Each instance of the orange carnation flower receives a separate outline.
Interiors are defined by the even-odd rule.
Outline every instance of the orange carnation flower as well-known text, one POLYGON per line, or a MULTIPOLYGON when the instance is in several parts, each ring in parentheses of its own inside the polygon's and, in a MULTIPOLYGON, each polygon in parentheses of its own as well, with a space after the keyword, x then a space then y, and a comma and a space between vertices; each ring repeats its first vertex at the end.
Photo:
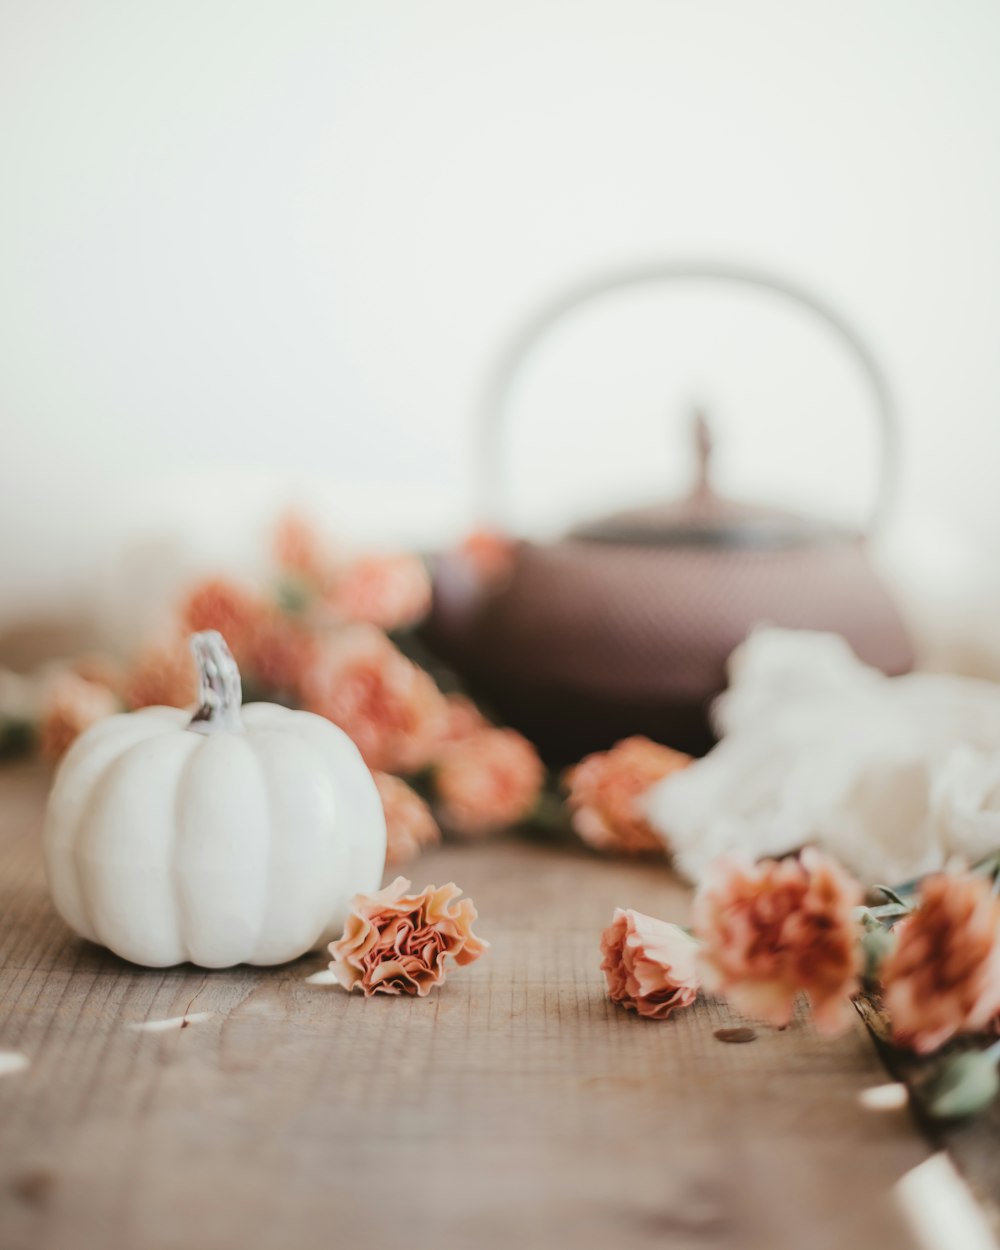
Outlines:
POLYGON ((343 937, 330 944, 330 971, 347 990, 360 989, 367 998, 376 993, 424 996, 445 980, 448 957, 459 965, 466 965, 481 957, 489 944, 473 934, 471 926, 478 914, 471 900, 457 901, 462 892, 453 882, 441 887, 430 886, 411 895, 411 882, 401 877, 375 895, 354 897, 343 937))
POLYGON ((431 581, 423 561, 414 554, 364 556, 346 567, 336 580, 326 599, 326 606, 337 619, 349 622, 366 622, 388 631, 414 626, 427 615, 431 601, 431 581))
POLYGON ((53 675, 48 681, 42 697, 41 716, 38 733, 40 750, 49 760, 58 760, 69 748, 79 735, 96 722, 120 710, 120 705, 112 690, 102 683, 85 679, 70 669, 53 675))
POLYGON ((155 643, 140 652, 126 674, 123 686, 125 704, 132 709, 153 706, 171 706, 183 708, 195 704, 198 692, 196 671, 187 636, 178 637, 155 643))
POLYGON ((381 631, 371 626, 354 626, 340 631, 327 641, 304 676, 302 693, 306 708, 333 721, 353 739, 370 768, 393 773, 416 773, 431 760, 445 717, 444 699, 431 677, 402 654, 381 631))
POLYGON ((564 783, 568 790, 568 804, 574 829, 583 840, 596 849, 630 853, 665 852, 664 843, 646 819, 639 805, 641 799, 655 783, 671 773, 687 767, 692 758, 639 735, 621 741, 609 751, 591 754, 564 774, 564 783))
POLYGON ((390 774, 374 771, 373 775, 383 806, 387 829, 387 845, 386 864, 391 867, 414 859, 421 850, 440 841, 441 834, 428 805, 414 790, 401 779, 390 774))
POLYGON ((273 610, 271 606, 256 590, 237 581, 221 577, 211 577, 195 585, 184 598, 180 606, 180 622, 185 633, 189 634, 211 629, 221 632, 240 668, 251 666, 253 651, 262 622, 266 621, 273 610))
POLYGON ((715 860, 694 902, 694 930, 703 945, 703 977, 706 988, 720 992, 740 1011, 780 1027, 791 1020, 798 992, 807 994, 819 1030, 834 1033, 850 1022, 850 997, 857 992, 860 963, 859 934, 854 912, 861 899, 861 888, 832 860, 809 847, 799 857, 753 864, 732 855, 715 860))
POLYGON ((605 974, 609 995, 612 1001, 651 1019, 665 1019, 676 1009, 689 1006, 697 996, 699 984, 696 965, 697 943, 679 927, 632 910, 616 909, 612 923, 602 934, 601 947, 604 958, 601 967, 605 974))
POLYGON ((530 815, 537 803, 544 778, 544 768, 533 746, 514 730, 488 727, 477 730, 465 738, 445 746, 438 757, 434 775, 435 792, 440 802, 442 819, 448 828, 462 834, 481 834, 516 824, 530 815))
POLYGON ((883 964, 881 972, 885 1004, 891 1018, 895 1040, 921 1053, 932 1052, 958 1033, 983 1030, 1000 1012, 1000 904, 988 880, 965 874, 932 876, 922 884, 919 907, 893 929, 898 943, 883 964))
POLYGON ((513 571, 516 559, 517 543, 508 536, 494 530, 478 529, 469 534, 458 548, 462 558, 483 582, 500 583, 507 579, 513 571))
POLYGON ((472 699, 462 694, 453 693, 445 696, 446 714, 441 734, 440 745, 442 749, 448 744, 466 739, 482 729, 493 727, 490 722, 484 717, 472 699))
POLYGON ((326 584, 329 574, 329 555, 325 544, 318 530, 298 512, 289 511, 280 518, 274 534, 274 553, 279 567, 282 571, 300 579, 315 590, 326 584))

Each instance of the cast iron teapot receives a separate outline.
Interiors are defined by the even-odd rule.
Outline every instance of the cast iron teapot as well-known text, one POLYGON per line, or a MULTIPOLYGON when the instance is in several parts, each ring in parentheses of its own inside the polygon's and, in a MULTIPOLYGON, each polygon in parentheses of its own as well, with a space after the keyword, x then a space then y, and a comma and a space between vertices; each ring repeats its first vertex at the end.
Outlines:
POLYGON ((733 649, 760 623, 840 633, 862 660, 894 676, 912 667, 911 647, 894 604, 869 561, 866 542, 889 496, 897 427, 889 389, 869 349, 843 318, 810 293, 758 272, 709 266, 668 265, 613 275, 572 290, 543 307, 504 354, 488 395, 483 450, 484 488, 493 484, 511 384, 527 353, 558 320, 585 301, 622 288, 666 281, 732 281, 786 295, 821 317, 849 348, 868 378, 881 422, 883 461, 878 505, 862 531, 721 498, 710 484, 710 438, 704 418, 696 419, 699 477, 687 498, 618 514, 577 526, 556 544, 515 543, 509 573, 500 580, 483 577, 458 553, 437 558, 434 604, 425 632, 429 644, 500 718, 527 734, 553 766, 569 762, 628 735, 641 734, 696 755, 712 745, 709 705, 725 686, 725 664, 733 649))

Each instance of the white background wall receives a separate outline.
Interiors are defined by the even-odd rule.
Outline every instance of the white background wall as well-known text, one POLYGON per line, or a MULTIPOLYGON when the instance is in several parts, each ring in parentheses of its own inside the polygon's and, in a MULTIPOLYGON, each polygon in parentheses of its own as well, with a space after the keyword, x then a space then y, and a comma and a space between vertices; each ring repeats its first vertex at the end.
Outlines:
MULTIPOLYGON (((501 0, 0 0, 0 623, 69 603, 115 567, 125 544, 188 542, 201 560, 246 557, 267 514, 291 496, 348 520, 352 532, 435 541, 472 516, 472 431, 481 378, 502 338, 549 289, 602 268, 658 256, 728 258, 769 268, 816 288, 843 309, 871 339, 893 380, 905 418, 903 479, 888 546, 933 596, 958 590, 956 570, 1000 568, 1000 246, 1000 8, 990 0, 842 0, 836 5, 797 0, 501 0)), ((682 482, 684 406, 704 400, 720 425, 720 474, 730 488, 855 517, 873 480, 869 404, 845 357, 812 326, 771 301, 691 292, 619 302, 576 320, 524 380, 512 444, 518 520, 539 525, 682 482)))

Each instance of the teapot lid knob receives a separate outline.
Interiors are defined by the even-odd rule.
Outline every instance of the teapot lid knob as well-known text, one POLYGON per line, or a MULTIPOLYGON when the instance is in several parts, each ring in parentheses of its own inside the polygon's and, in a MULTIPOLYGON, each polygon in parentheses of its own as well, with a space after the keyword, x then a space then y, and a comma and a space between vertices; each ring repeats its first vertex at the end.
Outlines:
POLYGON ((711 494, 710 472, 712 455, 714 448, 714 440, 708 419, 703 409, 697 408, 693 412, 692 427, 696 458, 696 477, 693 493, 697 498, 711 494))

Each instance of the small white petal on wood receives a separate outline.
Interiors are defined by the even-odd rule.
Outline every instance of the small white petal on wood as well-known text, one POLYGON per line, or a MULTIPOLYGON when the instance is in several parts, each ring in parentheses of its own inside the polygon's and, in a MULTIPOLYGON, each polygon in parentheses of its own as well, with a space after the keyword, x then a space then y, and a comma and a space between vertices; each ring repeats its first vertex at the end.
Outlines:
POLYGON ((858 1101, 861 1106, 870 1110, 884 1111, 900 1109, 907 1105, 909 1096, 906 1086, 900 1082, 894 1082, 870 1087, 864 1090, 859 1094, 858 1101))
POLYGON ((305 977, 305 983, 313 985, 335 985, 339 984, 336 977, 332 971, 328 969, 324 969, 305 977))

